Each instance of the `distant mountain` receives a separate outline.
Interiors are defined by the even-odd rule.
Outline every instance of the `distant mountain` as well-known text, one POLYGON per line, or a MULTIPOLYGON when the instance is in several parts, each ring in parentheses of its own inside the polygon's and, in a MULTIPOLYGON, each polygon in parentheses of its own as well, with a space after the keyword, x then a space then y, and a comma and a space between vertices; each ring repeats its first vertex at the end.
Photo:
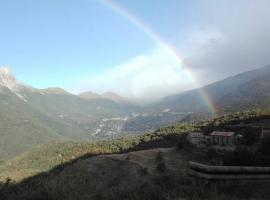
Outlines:
POLYGON ((80 97, 86 99, 106 99, 111 100, 115 102, 122 103, 132 103, 129 100, 124 97, 121 96, 115 93, 111 92, 107 92, 102 94, 99 94, 89 91, 87 92, 86 92, 79 94, 80 97))
POLYGON ((50 87, 46 89, 41 89, 40 91, 44 93, 51 94, 66 94, 67 95, 71 93, 69 93, 63 89, 58 87, 50 87))
POLYGON ((268 66, 229 77, 225 79, 205 86, 199 89, 192 90, 178 94, 169 96, 150 108, 157 110, 162 110, 166 109, 171 111, 184 112, 204 112, 208 110, 207 106, 202 98, 201 91, 203 90, 209 97, 217 108, 222 111, 239 111, 244 110, 255 107, 266 107, 270 106, 270 64, 268 66))
POLYGON ((128 99, 124 98, 125 97, 119 96, 119 95, 112 92, 105 92, 107 93, 103 93, 102 96, 104 98, 112 100, 116 102, 125 102, 125 103, 129 102, 128 99))
POLYGON ((89 91, 87 92, 86 92, 79 94, 80 97, 86 99, 101 99, 102 97, 102 96, 96 93, 89 91))

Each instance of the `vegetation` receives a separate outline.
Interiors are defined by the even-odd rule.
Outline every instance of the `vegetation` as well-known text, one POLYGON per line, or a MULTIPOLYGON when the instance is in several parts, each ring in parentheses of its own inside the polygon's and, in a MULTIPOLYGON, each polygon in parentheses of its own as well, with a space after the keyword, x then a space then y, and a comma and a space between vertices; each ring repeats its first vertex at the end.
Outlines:
POLYGON ((95 155, 117 153, 121 153, 163 147, 170 147, 175 146, 185 138, 186 131, 190 129, 183 125, 175 126, 164 128, 153 133, 147 133, 140 135, 123 137, 114 139, 103 140, 87 143, 62 141, 52 142, 46 145, 43 145, 13 159, 3 163, 0 166, 0 180, 3 180, 9 177, 13 180, 20 180, 31 175, 37 174, 37 173, 50 170, 56 166, 68 162, 75 162, 79 158, 83 157, 84 158, 95 155))
POLYGON ((206 127, 206 129, 212 129, 219 128, 219 129, 228 127, 230 125, 250 125, 248 128, 253 125, 262 126, 269 126, 270 124, 264 121, 259 121, 261 120, 265 120, 270 119, 270 109, 252 109, 252 110, 240 112, 225 114, 214 119, 210 121, 206 127))
MULTIPOLYGON (((171 200, 175 199, 210 200, 235 200, 246 199, 250 200, 259 199, 266 199, 270 196, 268 183, 260 183, 254 184, 247 182, 234 183, 230 182, 206 183, 202 181, 195 181, 185 173, 186 167, 186 162, 190 159, 196 159, 193 153, 184 148, 181 150, 172 150, 168 152, 162 152, 158 151, 154 157, 153 164, 154 169, 152 171, 150 163, 146 167, 135 164, 129 160, 123 160, 111 159, 100 156, 84 156, 75 161, 64 163, 55 167, 48 171, 23 180, 23 181, 16 183, 9 179, 0 185, 0 199, 13 200, 48 199, 52 200, 87 199, 93 199, 100 200, 104 199, 115 200, 122 199, 139 200, 143 199, 156 200, 171 200)), ((149 162, 149 157, 141 162, 149 162)))
POLYGON ((251 148, 248 146, 241 146, 237 147, 234 151, 226 153, 223 160, 223 164, 226 165, 247 166, 270 166, 270 138, 266 136, 262 141, 260 145, 255 148, 251 148))

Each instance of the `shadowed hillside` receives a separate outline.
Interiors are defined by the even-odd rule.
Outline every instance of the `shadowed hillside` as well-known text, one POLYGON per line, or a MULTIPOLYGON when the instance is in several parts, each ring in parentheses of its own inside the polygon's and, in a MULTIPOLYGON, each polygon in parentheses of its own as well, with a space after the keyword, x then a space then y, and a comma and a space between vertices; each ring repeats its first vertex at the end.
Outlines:
MULTIPOLYGON (((226 78, 226 79, 212 83, 203 87, 202 88, 220 111, 224 111, 228 112, 233 111, 240 111, 247 110, 253 108, 259 108, 268 107, 270 104, 270 65, 267 66, 226 78)), ((205 102, 200 93, 199 89, 194 89, 196 90, 192 90, 178 94, 166 97, 152 109, 170 109, 171 111, 186 112, 207 112, 208 108, 205 102)))

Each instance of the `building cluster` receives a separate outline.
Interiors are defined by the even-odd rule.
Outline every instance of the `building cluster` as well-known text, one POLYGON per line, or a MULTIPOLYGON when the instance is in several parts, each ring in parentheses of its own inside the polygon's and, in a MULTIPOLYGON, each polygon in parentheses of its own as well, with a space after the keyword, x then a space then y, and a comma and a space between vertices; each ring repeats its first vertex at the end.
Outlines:
POLYGON ((233 146, 239 144, 242 138, 242 135, 238 134, 237 134, 234 132, 215 131, 214 131, 207 135, 205 135, 201 132, 193 132, 188 135, 188 138, 189 142, 196 146, 233 146))
MULTIPOLYGON (((206 146, 229 147, 235 146, 239 144, 240 144, 243 139, 243 135, 239 134, 235 133, 237 132, 218 131, 214 131, 206 135, 206 134, 200 132, 191 132, 187 137, 188 141, 195 146, 201 147, 206 146)), ((266 137, 269 137, 270 139, 270 129, 262 129, 260 139, 262 139, 266 137)))

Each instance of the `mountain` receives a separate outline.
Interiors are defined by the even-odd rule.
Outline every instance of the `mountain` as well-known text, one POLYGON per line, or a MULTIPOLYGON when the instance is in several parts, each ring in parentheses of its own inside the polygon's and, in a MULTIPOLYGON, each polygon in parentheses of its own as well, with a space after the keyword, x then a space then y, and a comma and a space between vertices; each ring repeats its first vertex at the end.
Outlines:
POLYGON ((113 101, 118 102, 128 103, 128 100, 125 98, 121 96, 119 96, 119 95, 112 92, 105 92, 107 93, 103 93, 102 96, 104 98, 109 99, 113 101))
POLYGON ((201 117, 198 113, 208 113, 208 108, 201 96, 201 90, 205 91, 216 107, 221 111, 238 111, 247 110, 254 107, 259 108, 269 107, 270 103, 270 66, 266 66, 262 68, 232 76, 225 79, 205 86, 201 88, 166 97, 156 104, 146 107, 139 107, 131 103, 124 98, 113 93, 97 94, 89 92, 78 95, 74 95, 60 88, 49 88, 40 90, 19 82, 10 72, 8 68, 0 68, 0 157, 4 158, 14 156, 28 150, 37 145, 43 144, 55 140, 65 140, 88 141, 103 138, 117 137, 124 134, 131 134, 154 130, 166 125, 175 123, 182 120, 191 114, 201 117))
POLYGON ((21 83, 11 74, 8 68, 0 68, 0 157, 11 157, 28 150, 37 145, 46 143, 53 140, 92 140, 103 119, 108 119, 118 117, 124 117, 138 108, 136 106, 128 104, 123 104, 107 99, 93 99, 89 100, 83 99, 76 95, 71 94, 60 88, 51 88, 40 90, 21 83))
POLYGON ((79 94, 80 97, 86 99, 101 99, 102 97, 102 96, 96 93, 89 91, 87 92, 86 92, 79 94))
POLYGON ((63 89, 58 87, 50 87, 46 89, 41 89, 40 91, 44 92, 42 93, 53 94, 67 94, 67 95, 71 93, 69 93, 63 89))
POLYGON ((201 94, 202 90, 210 98, 215 106, 221 111, 239 111, 255 107, 266 107, 270 106, 270 65, 254 70, 242 73, 211 84, 205 86, 201 88, 166 97, 159 102, 155 105, 150 108, 160 111, 166 109, 171 111, 180 112, 207 112, 208 108, 201 94))
POLYGON ((111 92, 107 92, 102 94, 99 94, 89 91, 87 92, 86 92, 79 94, 80 97, 84 99, 106 99, 111 100, 115 102, 122 103, 132 103, 129 100, 115 93, 111 92))

